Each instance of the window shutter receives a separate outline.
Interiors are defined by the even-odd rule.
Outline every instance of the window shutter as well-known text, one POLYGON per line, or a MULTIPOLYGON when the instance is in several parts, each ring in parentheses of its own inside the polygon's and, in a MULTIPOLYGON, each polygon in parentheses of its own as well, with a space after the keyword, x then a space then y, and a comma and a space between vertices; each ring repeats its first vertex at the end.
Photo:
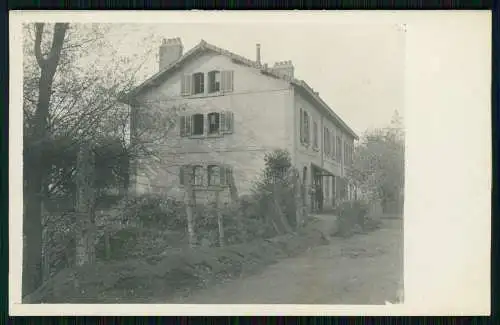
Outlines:
POLYGON ((191 116, 187 116, 185 119, 185 125, 186 123, 185 130, 185 135, 188 136, 192 134, 193 118, 192 114, 191 116))
POLYGON ((220 112, 219 115, 219 128, 221 133, 226 133, 226 121, 227 115, 226 117, 226 112, 220 112))
POLYGON ((222 186, 227 185, 226 171, 226 167, 222 166, 219 166, 220 180, 220 185, 222 186))
POLYGON ((224 92, 232 92, 234 88, 233 85, 234 73, 235 72, 231 70, 221 71, 221 90, 224 92))
POLYGON ((191 95, 192 83, 192 79, 193 79, 191 75, 185 75, 182 77, 181 88, 181 94, 182 96, 186 96, 191 95))
POLYGON ((300 115, 299 120, 300 125, 299 130, 299 135, 300 141, 301 143, 305 142, 303 140, 303 113, 302 108, 300 108, 299 115, 300 115))
POLYGON ((231 185, 232 173, 232 169, 230 167, 226 167, 224 168, 225 174, 225 184, 229 186, 231 185))
POLYGON ((180 166, 179 171, 179 181, 180 185, 184 185, 185 183, 184 178, 185 166, 180 166))
POLYGON ((228 133, 228 134, 233 132, 234 120, 234 116, 233 112, 227 111, 225 113, 225 132, 228 133))
POLYGON ((186 135, 186 117, 184 116, 180 116, 179 126, 180 128, 180 136, 182 137, 186 135))

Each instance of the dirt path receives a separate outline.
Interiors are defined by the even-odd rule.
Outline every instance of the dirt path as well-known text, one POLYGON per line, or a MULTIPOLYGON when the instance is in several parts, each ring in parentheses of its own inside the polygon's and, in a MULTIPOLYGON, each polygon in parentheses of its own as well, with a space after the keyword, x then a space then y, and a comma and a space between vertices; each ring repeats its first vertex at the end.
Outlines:
POLYGON ((384 220, 384 228, 368 234, 359 234, 347 239, 333 238, 331 245, 316 247, 297 257, 283 260, 267 268, 259 274, 240 279, 234 279, 211 288, 196 292, 189 297, 173 299, 167 303, 214 304, 383 304, 387 300, 395 299, 402 272, 403 259, 402 221, 384 220))

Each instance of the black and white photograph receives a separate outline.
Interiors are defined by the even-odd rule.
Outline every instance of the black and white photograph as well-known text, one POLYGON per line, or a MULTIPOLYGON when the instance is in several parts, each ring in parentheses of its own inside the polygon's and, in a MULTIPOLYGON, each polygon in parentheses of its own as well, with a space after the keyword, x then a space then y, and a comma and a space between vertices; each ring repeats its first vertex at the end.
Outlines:
POLYGON ((18 39, 22 45, 22 125, 17 126, 22 134, 22 155, 17 162, 22 173, 22 206, 18 214, 22 221, 22 266, 20 303, 27 304, 352 305, 390 306, 405 303, 405 211, 407 95, 407 23, 335 23, 326 28, 314 23, 228 23, 162 20, 129 22, 102 21, 60 21, 37 19, 22 22, 18 39))

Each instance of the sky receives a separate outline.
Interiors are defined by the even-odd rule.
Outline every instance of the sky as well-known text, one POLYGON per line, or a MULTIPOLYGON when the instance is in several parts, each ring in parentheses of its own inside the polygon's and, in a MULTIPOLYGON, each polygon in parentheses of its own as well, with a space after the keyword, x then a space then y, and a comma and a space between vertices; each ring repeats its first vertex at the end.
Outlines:
POLYGON ((184 52, 188 51, 202 40, 253 60, 256 58, 256 43, 261 44, 261 61, 271 66, 277 61, 291 60, 295 68, 295 78, 305 80, 345 122, 360 135, 367 129, 388 126, 395 109, 404 119, 404 85, 405 33, 399 26, 386 24, 369 25, 351 24, 347 25, 316 23, 277 23, 273 24, 241 23, 224 24, 210 23, 174 23, 170 24, 126 24, 113 26, 106 38, 124 55, 152 51, 141 72, 144 78, 158 71, 157 54, 161 39, 179 37, 184 45, 184 52))

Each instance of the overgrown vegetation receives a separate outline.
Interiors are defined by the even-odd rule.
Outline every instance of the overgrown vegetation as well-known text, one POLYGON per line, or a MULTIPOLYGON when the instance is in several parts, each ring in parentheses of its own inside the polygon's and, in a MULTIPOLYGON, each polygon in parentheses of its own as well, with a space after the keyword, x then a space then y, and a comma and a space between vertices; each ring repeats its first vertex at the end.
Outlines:
POLYGON ((366 132, 354 150, 354 160, 353 168, 350 169, 350 176, 357 186, 369 200, 381 200, 384 212, 388 213, 401 214, 403 209, 404 195, 404 164, 405 146, 404 133, 402 120, 396 110, 390 124, 387 128, 374 129, 366 132))

